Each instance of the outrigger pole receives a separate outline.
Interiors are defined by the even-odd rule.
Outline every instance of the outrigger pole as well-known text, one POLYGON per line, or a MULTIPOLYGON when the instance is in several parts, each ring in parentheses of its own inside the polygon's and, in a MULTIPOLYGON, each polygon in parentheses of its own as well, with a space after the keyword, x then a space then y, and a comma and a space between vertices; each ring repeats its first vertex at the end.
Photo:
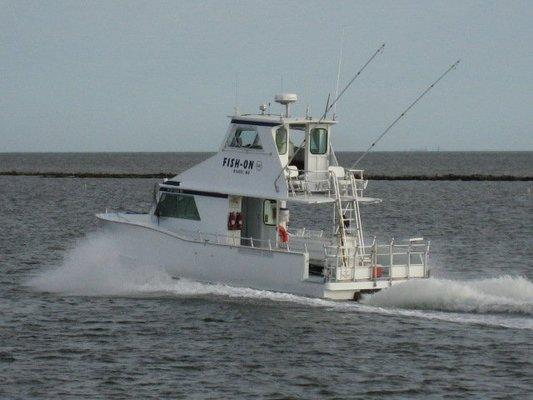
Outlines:
POLYGON ((326 117, 328 113, 336 104, 351 85, 358 77, 364 70, 373 60, 376 56, 382 52, 385 46, 385 43, 383 43, 368 60, 349 82, 340 93, 334 100, 325 110, 322 116, 319 121, 320 122, 326 117))
POLYGON ((401 114, 386 128, 368 148, 352 165, 350 169, 354 169, 354 168, 371 150, 390 130, 399 120, 405 116, 407 112, 419 102, 431 89, 451 71, 456 68, 460 61, 461 60, 457 60, 454 64, 449 67, 442 75, 421 93, 401 114))

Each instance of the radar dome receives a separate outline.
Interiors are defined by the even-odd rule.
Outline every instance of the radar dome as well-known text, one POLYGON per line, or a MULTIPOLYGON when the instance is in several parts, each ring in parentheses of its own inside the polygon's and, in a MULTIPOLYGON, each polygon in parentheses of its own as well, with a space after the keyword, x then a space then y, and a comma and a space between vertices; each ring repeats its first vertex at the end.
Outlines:
POLYGON ((274 99, 275 101, 276 102, 280 104, 285 105, 286 109, 285 116, 289 118, 289 112, 290 104, 295 103, 297 100, 297 95, 295 94, 287 93, 283 93, 281 94, 276 94, 274 99))

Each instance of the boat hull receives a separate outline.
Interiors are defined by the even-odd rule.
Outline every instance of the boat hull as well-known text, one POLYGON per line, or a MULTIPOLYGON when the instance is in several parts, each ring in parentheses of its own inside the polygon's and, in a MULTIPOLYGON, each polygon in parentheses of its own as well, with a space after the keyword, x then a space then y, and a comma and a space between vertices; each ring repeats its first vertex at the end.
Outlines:
POLYGON ((185 240, 167 232, 146 226, 119 220, 107 214, 100 214, 98 216, 102 228, 119 247, 120 254, 144 264, 161 266, 173 277, 191 279, 204 282, 225 284, 256 289, 284 292, 313 297, 324 297, 324 286, 322 282, 307 281, 308 275, 308 254, 211 243, 185 240))
POLYGON ((299 252, 217 243, 189 239, 162 228, 152 222, 147 214, 133 215, 117 213, 97 214, 102 229, 109 235, 122 255, 138 263, 163 267, 172 277, 190 279, 210 283, 226 284, 232 286, 296 294, 311 297, 326 298, 336 300, 351 300, 359 298, 361 293, 372 292, 398 284, 414 278, 427 278, 423 266, 395 267, 403 272, 399 274, 392 273, 389 279, 371 279, 369 274, 371 270, 367 268, 358 270, 359 278, 340 281, 325 281, 320 276, 309 276, 309 253, 299 252))

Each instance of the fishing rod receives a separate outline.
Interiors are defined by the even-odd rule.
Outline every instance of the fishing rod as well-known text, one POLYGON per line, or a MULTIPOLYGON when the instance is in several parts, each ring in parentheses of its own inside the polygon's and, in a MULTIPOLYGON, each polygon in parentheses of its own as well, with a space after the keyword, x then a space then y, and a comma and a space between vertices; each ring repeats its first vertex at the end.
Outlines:
POLYGON ((406 115, 408 111, 418 103, 429 91, 451 71, 456 68, 460 61, 461 60, 457 60, 454 64, 449 67, 445 72, 419 95, 399 116, 386 128, 368 148, 353 164, 350 169, 354 169, 354 168, 371 150, 391 129, 396 123, 406 115))
POLYGON ((385 46, 384 42, 374 53, 362 67, 354 76, 334 100, 326 109, 323 114, 319 121, 319 123, 326 117, 329 111, 333 108, 343 95, 349 88, 352 84, 366 68, 373 60, 378 54, 382 53, 385 46))
POLYGON ((326 114, 329 106, 329 105, 331 97, 331 93, 328 93, 328 95, 325 107, 325 112, 326 114))

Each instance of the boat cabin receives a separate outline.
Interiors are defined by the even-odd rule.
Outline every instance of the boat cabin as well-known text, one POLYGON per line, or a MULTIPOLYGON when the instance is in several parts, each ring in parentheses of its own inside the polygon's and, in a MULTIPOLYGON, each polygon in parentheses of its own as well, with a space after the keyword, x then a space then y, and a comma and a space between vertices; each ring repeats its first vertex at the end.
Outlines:
POLYGON ((331 129, 335 121, 309 117, 294 118, 289 115, 289 107, 296 99, 295 94, 276 95, 276 101, 287 107, 284 114, 267 114, 265 105, 261 107, 261 114, 233 115, 218 152, 210 158, 160 185, 157 205, 152 212, 159 224, 172 231, 183 231, 204 232, 226 238, 229 242, 242 245, 277 247, 280 241, 279 228, 287 230, 288 218, 287 202, 296 201, 312 203, 333 202, 332 189, 329 185, 329 178, 332 170, 340 171, 331 143, 331 129))

